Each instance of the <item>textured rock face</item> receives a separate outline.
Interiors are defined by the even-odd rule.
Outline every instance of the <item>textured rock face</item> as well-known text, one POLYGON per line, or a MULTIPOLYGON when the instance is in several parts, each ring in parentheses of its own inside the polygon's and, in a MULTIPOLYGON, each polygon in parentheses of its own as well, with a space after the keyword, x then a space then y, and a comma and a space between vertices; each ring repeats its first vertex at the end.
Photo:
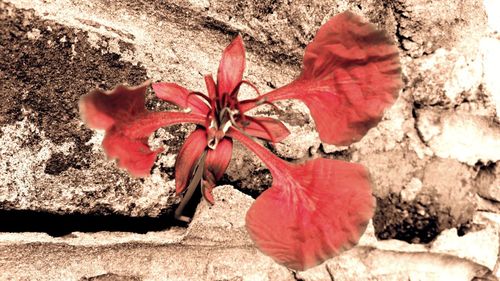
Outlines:
MULTIPOLYGON (((222 50, 238 32, 242 34, 247 48, 247 68, 244 76, 264 92, 288 83, 300 73, 300 64, 304 49, 322 23, 339 12, 349 10, 362 15, 392 35, 400 50, 405 86, 394 106, 387 111, 382 122, 359 142, 345 148, 321 144, 306 106, 296 101, 279 103, 284 112, 264 108, 256 113, 281 118, 293 134, 273 150, 279 156, 296 161, 319 156, 362 163, 370 170, 378 203, 372 231, 363 237, 360 247, 307 272, 296 274, 274 263, 255 249, 244 228, 244 215, 253 200, 239 191, 256 197, 273 181, 264 166, 242 146, 236 146, 230 166, 222 183, 230 184, 240 191, 227 186, 217 191, 217 204, 211 207, 202 202, 189 229, 173 227, 169 230, 139 234, 107 232, 94 234, 76 233, 57 238, 41 234, 0 234, 0 268, 0 279, 89 280, 292 280, 301 278, 305 280, 399 280, 403 279, 464 280, 499 277, 498 254, 500 195, 499 169, 500 153, 500 88, 498 73, 500 64, 499 7, 494 0, 440 1, 314 1, 306 4, 293 1, 235 1, 216 0, 186 1, 78 1, 60 0, 50 1, 0 0, 0 210, 3 218, 15 211, 43 212, 63 216, 74 213, 100 216, 110 214, 132 217, 166 218, 177 202, 173 178, 175 158, 184 138, 195 127, 182 125, 159 129, 150 140, 153 145, 165 147, 166 151, 157 160, 148 179, 133 179, 106 159, 101 147, 102 133, 87 129, 79 119, 77 105, 79 97, 97 86, 108 89, 119 83, 138 84, 146 80, 174 82, 194 90, 204 90, 203 74, 216 72, 222 50), (381 241, 376 239, 400 239, 412 243, 429 243, 424 247, 393 240, 381 241)), ((149 94, 147 106, 152 110, 171 108, 149 94)), ((252 90, 244 89, 242 95, 253 96, 252 90)))

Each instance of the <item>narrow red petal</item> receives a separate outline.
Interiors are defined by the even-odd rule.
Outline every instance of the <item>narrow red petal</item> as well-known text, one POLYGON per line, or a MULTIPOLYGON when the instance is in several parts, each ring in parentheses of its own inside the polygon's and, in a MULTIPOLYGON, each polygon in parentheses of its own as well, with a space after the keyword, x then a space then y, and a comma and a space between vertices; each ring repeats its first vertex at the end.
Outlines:
MULTIPOLYGON (((384 110, 394 102, 402 86, 400 66, 398 51, 391 39, 383 30, 377 30, 373 24, 365 22, 359 17, 349 12, 345 12, 336 16, 321 27, 315 38, 307 47, 305 51, 302 74, 299 78, 290 84, 267 94, 261 97, 270 102, 283 99, 298 99, 302 101, 308 106, 315 121, 317 130, 322 141, 337 145, 348 145, 361 139, 369 129, 375 126, 381 120, 384 110)), ((243 105, 244 111, 256 105, 256 103, 248 103, 243 105)))
POLYGON ((204 78, 206 86, 208 93, 208 95, 211 100, 215 100, 217 91, 215 82, 213 79, 212 75, 205 75, 204 78))
POLYGON ((215 204, 215 200, 212 193, 213 191, 213 189, 216 185, 210 182, 206 181, 204 181, 202 187, 203 196, 211 205, 215 204))
POLYGON ((227 46, 223 53, 222 58, 219 65, 217 76, 217 82, 218 90, 219 94, 227 94, 231 93, 240 82, 241 82, 245 66, 245 51, 242 38, 238 35, 232 42, 231 44, 227 46))
POLYGON ((157 97, 168 102, 178 106, 181 108, 190 108, 192 113, 197 114, 206 115, 210 109, 206 103, 199 97, 193 94, 190 95, 190 91, 174 83, 166 83, 162 82, 160 83, 156 83, 152 85, 154 91, 157 97))
POLYGON ((133 176, 142 177, 148 175, 157 155, 162 149, 152 151, 149 147, 147 141, 150 134, 160 127, 187 122, 202 124, 206 121, 204 116, 177 112, 149 112, 145 107, 145 93, 149 82, 137 87, 128 87, 120 85, 110 92, 95 90, 80 99, 80 111, 83 119, 89 127, 107 130, 102 144, 109 159, 118 159, 118 166, 127 170, 133 176))
POLYGON ((254 137, 260 138, 265 140, 279 142, 287 137, 290 133, 286 126, 280 121, 276 119, 267 117, 250 117, 252 118, 245 120, 249 122, 242 127, 246 133, 254 137))
POLYGON ((232 130, 230 135, 245 145, 259 156, 271 171, 273 178, 273 186, 258 197, 248 212, 246 218, 246 225, 250 235, 260 250, 272 257, 275 261, 295 270, 304 270, 316 265, 353 246, 357 243, 374 211, 374 201, 367 172, 361 165, 328 159, 318 158, 298 165, 284 162, 240 132, 232 130))
POLYGON ((214 150, 209 150, 207 156, 205 166, 205 178, 213 180, 213 185, 222 177, 228 166, 231 160, 233 144, 232 139, 228 138, 223 138, 218 144, 214 150))
POLYGON ((207 140, 206 133, 204 129, 197 129, 193 131, 185 141, 177 157, 175 165, 175 175, 176 193, 180 195, 188 185, 192 176, 192 171, 198 160, 203 152, 207 146, 207 140))
MULTIPOLYGON (((205 149, 207 149, 207 135, 205 129, 195 129, 186 140, 179 153, 176 162, 175 168, 176 190, 177 194, 182 193, 189 183, 191 179, 194 167, 198 162, 199 158, 205 149)), ((203 177, 204 179, 204 195, 207 200, 213 199, 211 192, 216 183, 223 175, 231 159, 232 153, 232 140, 224 137, 218 144, 215 150, 209 149, 205 161, 205 168, 203 177)))

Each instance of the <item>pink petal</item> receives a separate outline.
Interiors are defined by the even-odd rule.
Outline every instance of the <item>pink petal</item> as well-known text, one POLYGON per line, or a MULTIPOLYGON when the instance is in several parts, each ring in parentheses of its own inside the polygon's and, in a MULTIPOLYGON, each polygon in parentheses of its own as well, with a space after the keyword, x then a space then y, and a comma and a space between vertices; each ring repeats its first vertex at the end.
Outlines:
POLYGON ((106 134, 102 144, 106 154, 109 159, 118 159, 118 167, 125 169, 134 177, 144 177, 148 176, 156 158, 157 154, 163 151, 162 148, 152 151, 147 144, 147 138, 139 139, 132 139, 122 136, 118 129, 112 127, 106 134))
POLYGON ((233 144, 232 139, 228 138, 223 138, 218 144, 215 150, 209 150, 207 156, 205 165, 204 180, 205 178, 203 193, 204 191, 204 198, 212 204, 214 204, 214 199, 212 193, 213 188, 217 185, 217 181, 221 179, 229 164, 232 156, 232 152, 233 144))
POLYGON ((90 128, 99 129, 108 129, 117 122, 133 119, 136 116, 146 113, 145 104, 145 92, 150 83, 148 80, 144 83, 135 87, 130 87, 123 85, 119 85, 112 90, 113 91, 106 92, 100 89, 96 89, 81 97, 79 104, 79 109, 82 119, 90 128))
POLYGON ((271 171, 273 178, 273 186, 258 197, 248 212, 246 218, 246 225, 250 235, 260 250, 271 257, 279 263, 296 270, 304 270, 319 264, 341 252, 350 248, 357 243, 374 211, 374 200, 372 196, 368 173, 361 165, 328 159, 318 158, 298 165, 288 163, 278 158, 267 150, 250 139, 240 132, 231 129, 230 136, 240 141, 259 156, 271 171))
MULTIPOLYGON (((197 163, 204 150, 207 149, 207 137, 205 129, 200 128, 193 131, 184 143, 178 155, 175 166, 176 191, 178 195, 183 192, 185 188, 189 185, 194 167, 197 163)), ((209 194, 205 194, 205 199, 213 198, 210 192, 217 182, 223 175, 231 159, 232 153, 232 140, 224 137, 218 144, 215 150, 209 149, 205 161, 205 169, 203 177, 205 180, 205 187, 209 194)))
POLYGON ((212 193, 213 189, 216 185, 212 183, 205 181, 203 183, 202 193, 203 191, 203 196, 211 205, 215 204, 215 200, 212 193))
POLYGON ((232 42, 231 44, 227 46, 223 53, 223 55, 219 65, 217 76, 218 90, 219 94, 227 93, 231 93, 240 82, 241 82, 245 66, 245 51, 242 39, 239 34, 232 42))
POLYGON ((82 118, 89 127, 107 130, 102 144, 109 159, 118 159, 118 166, 128 170, 132 176, 142 177, 148 175, 157 155, 162 149, 152 151, 149 147, 147 141, 150 134, 161 127, 187 122, 202 124, 206 121, 204 116, 177 112, 150 112, 144 107, 146 90, 149 82, 137 87, 118 86, 110 92, 105 92, 101 90, 95 90, 81 98, 79 105, 82 118))
POLYGON ((175 165, 175 175, 176 193, 181 194, 188 185, 190 181, 194 167, 198 161, 203 152, 207 146, 207 140, 206 133, 204 129, 197 129, 193 131, 185 141, 177 157, 175 165))
MULTIPOLYGON (((383 30, 377 30, 373 24, 364 22, 361 18, 349 12, 345 12, 336 16, 321 27, 315 38, 306 48, 301 76, 290 84, 262 96, 270 102, 283 99, 298 99, 304 102, 309 108, 322 141, 337 145, 348 145, 361 139, 369 129, 375 126, 382 117, 384 110, 394 102, 402 86, 400 66, 398 51, 391 39, 383 30)), ((245 104, 245 110, 254 106, 254 102, 245 104)))
POLYGON ((208 93, 209 98, 213 101, 216 97, 216 93, 217 91, 215 82, 213 79, 212 75, 205 75, 204 78, 206 86, 208 93))
POLYGON ((154 83, 152 87, 157 97, 168 102, 178 106, 181 108, 190 108, 192 113, 197 114, 206 115, 210 109, 206 103, 199 97, 193 94, 190 95, 190 91, 174 83, 166 83, 162 82, 160 83, 154 83))
POLYGON ((221 179, 229 164, 232 156, 232 152, 233 144, 232 139, 228 138, 222 138, 219 142, 215 150, 209 150, 207 156, 205 166, 206 170, 205 173, 205 178, 210 180, 214 183, 220 179, 221 179))
POLYGON ((279 142, 287 137, 290 133, 286 126, 279 120, 267 117, 251 117, 251 119, 247 119, 248 123, 242 126, 245 132, 252 136, 270 141, 279 142))

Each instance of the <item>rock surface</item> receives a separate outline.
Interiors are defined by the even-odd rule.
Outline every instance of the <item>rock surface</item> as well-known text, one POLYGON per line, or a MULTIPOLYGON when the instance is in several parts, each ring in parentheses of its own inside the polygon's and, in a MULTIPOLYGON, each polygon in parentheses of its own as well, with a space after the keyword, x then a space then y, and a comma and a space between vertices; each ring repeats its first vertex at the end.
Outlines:
MULTIPOLYGON (((138 84, 145 80, 176 82, 190 89, 204 91, 203 75, 216 72, 222 50, 238 32, 243 35, 247 51, 247 67, 244 76, 263 92, 285 85, 300 73, 300 63, 305 48, 321 24, 340 11, 349 10, 362 15, 392 35, 400 50, 405 85, 395 105, 386 112, 384 119, 359 142, 347 147, 337 147, 320 143, 312 119, 303 104, 294 101, 280 103, 283 113, 266 107, 255 113, 281 118, 293 134, 272 150, 280 156, 295 161, 321 156, 364 164, 370 171, 378 204, 372 230, 366 233, 359 247, 306 272, 294 273, 275 263, 255 249, 244 228, 244 214, 254 199, 227 186, 216 190, 217 205, 200 204, 193 221, 187 229, 162 222, 167 230, 143 229, 148 234, 115 232, 83 233, 79 231, 60 237, 28 232, 0 234, 0 280, 27 280, 294 280, 470 280, 475 277, 493 280, 500 277, 498 259, 500 214, 500 86, 498 76, 500 61, 500 31, 498 2, 493 0, 433 1, 316 1, 306 4, 293 1, 230 1, 224 0, 140 1, 0 0, 0 144, 0 221, 19 212, 65 216, 76 214, 92 216, 114 215, 163 220, 178 203, 173 180, 175 157, 192 126, 174 126, 158 130, 150 140, 152 145, 166 147, 147 179, 133 179, 106 159, 101 147, 102 133, 87 129, 79 119, 77 105, 79 97, 96 87, 108 89, 119 83, 138 84)), ((230 166, 222 182, 255 197, 270 185, 272 178, 260 161, 240 145, 236 145, 230 166)), ((153 110, 174 109, 154 98, 150 91, 147 106, 153 110)), ((249 97, 255 94, 246 87, 241 95, 249 97)), ((1 230, 15 231, 2 224, 1 230)))

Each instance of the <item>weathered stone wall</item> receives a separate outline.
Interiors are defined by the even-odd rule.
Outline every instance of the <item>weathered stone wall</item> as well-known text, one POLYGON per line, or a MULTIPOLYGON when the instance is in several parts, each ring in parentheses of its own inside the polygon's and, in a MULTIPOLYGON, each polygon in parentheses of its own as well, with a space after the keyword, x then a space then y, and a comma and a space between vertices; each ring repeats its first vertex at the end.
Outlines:
MULTIPOLYGON (((500 224, 500 78, 500 4, 495 0, 424 1, 420 0, 264 1, 191 0, 181 1, 150 1, 0 0, 0 187, 0 280, 330 280, 467 280, 500 277, 498 261, 500 224), (157 159, 150 178, 136 180, 107 161, 100 144, 104 134, 86 128, 78 116, 78 98, 96 87, 110 89, 118 83, 138 84, 145 80, 174 82, 194 90, 204 90, 203 74, 216 72, 222 50, 238 32, 243 35, 247 52, 247 68, 244 76, 264 92, 286 84, 299 74, 302 55, 320 25, 334 15, 346 10, 360 14, 392 35, 400 50, 405 85, 395 105, 387 111, 382 122, 359 142, 345 148, 321 144, 306 106, 294 101, 279 104, 288 110, 279 116, 293 133, 273 151, 284 158, 298 161, 319 156, 361 163, 370 170, 378 205, 373 222, 358 247, 309 271, 296 273, 276 264, 254 247, 244 228, 244 216, 253 199, 270 184, 271 176, 262 164, 242 147, 237 146, 221 188, 216 191, 217 204, 211 207, 202 202, 188 229, 170 223, 170 214, 177 201, 173 178, 175 157, 191 126, 174 126, 158 130, 150 142, 167 150, 157 159), (71 224, 65 236, 53 237, 42 232, 52 227, 38 224, 71 224), (88 229, 80 221, 98 224, 89 228, 99 233, 83 233, 88 229), (138 223, 141 227, 115 226, 118 216, 119 224, 138 223)), ((167 108, 150 94, 147 105, 151 109, 167 108)), ((271 116, 281 114, 269 108, 258 113, 271 116)))

